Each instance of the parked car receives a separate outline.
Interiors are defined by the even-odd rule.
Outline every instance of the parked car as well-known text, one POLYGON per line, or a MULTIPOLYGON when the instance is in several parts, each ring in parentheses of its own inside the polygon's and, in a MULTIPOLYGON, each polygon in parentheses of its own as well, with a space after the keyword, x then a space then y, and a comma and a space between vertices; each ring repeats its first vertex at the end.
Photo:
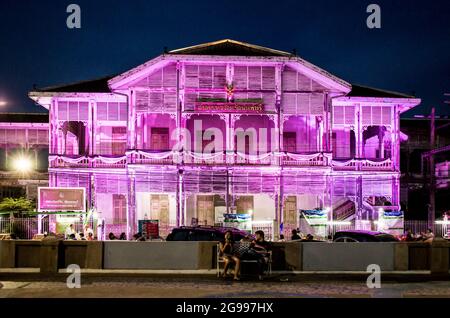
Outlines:
POLYGON ((349 230, 347 231, 338 231, 334 236, 333 242, 395 242, 399 240, 393 235, 387 233, 371 231, 353 230, 349 230))
POLYGON ((226 231, 231 230, 232 232, 234 241, 238 242, 243 238, 250 235, 253 240, 254 236, 245 231, 234 228, 224 227, 202 226, 181 226, 173 229, 171 233, 167 236, 166 240, 169 241, 220 241, 224 239, 224 235, 226 231))

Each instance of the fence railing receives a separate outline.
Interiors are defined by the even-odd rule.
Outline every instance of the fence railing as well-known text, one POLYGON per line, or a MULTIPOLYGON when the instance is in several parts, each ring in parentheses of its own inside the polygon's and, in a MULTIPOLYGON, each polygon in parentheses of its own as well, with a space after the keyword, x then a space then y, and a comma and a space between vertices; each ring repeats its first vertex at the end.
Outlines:
MULTIPOLYGON (((0 217, 0 233, 15 234, 17 239, 32 239, 38 232, 39 226, 37 217, 17 218, 4 217, 0 217)), ((42 232, 49 232, 49 224, 48 217, 46 217, 41 220, 42 232)))
MULTIPOLYGON (((38 232, 39 226, 37 217, 18 218, 13 218, 9 217, 0 217, 0 234, 9 234, 14 233, 18 239, 32 239, 38 232)), ((334 235, 337 231, 348 230, 372 230, 370 222, 359 221, 361 222, 335 222, 335 224, 329 225, 327 231, 328 235, 334 235)), ((427 221, 421 220, 404 220, 404 229, 410 229, 413 234, 425 233, 430 228, 427 221)), ((275 235, 274 231, 273 224, 269 222, 258 222, 256 221, 252 223, 252 233, 261 230, 265 233, 266 239, 273 240, 275 235)), ((105 228, 106 240, 109 233, 113 233, 118 237, 122 232, 126 232, 126 223, 122 224, 105 224, 105 228)), ((450 233, 450 225, 444 224, 434 224, 432 230, 436 237, 447 237, 450 233)), ((165 238, 176 225, 171 223, 169 224, 160 226, 160 235, 165 238)), ((293 226, 285 226, 280 234, 284 234, 286 239, 290 239, 292 229, 297 228, 293 226)), ((49 232, 49 220, 47 216, 41 219, 42 232, 49 232)), ((84 223, 81 221, 77 222, 72 222, 76 232, 83 232, 84 228, 84 223)), ((306 229, 299 227, 303 234, 315 234, 313 228, 306 229)), ((94 229, 94 222, 91 218, 88 223, 90 228, 94 229)))

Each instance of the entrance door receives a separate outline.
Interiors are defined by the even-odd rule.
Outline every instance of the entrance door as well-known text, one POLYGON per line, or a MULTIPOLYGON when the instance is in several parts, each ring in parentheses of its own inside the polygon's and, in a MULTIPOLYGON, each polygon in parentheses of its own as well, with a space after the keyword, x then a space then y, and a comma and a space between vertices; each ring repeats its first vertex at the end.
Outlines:
POLYGON ((283 135, 283 145, 284 151, 286 151, 292 153, 296 153, 296 133, 294 132, 284 132, 283 135))
POLYGON ((296 229, 297 227, 297 197, 295 196, 287 196, 285 199, 284 203, 283 216, 283 227, 285 234, 285 235, 290 236, 291 234, 292 229, 296 229))
POLYGON ((198 195, 197 198, 197 213, 198 223, 201 225, 214 225, 215 218, 214 207, 214 196, 208 195, 198 195))
POLYGON ((159 222, 160 228, 164 228, 164 227, 169 225, 169 200, 168 195, 156 195, 152 194, 151 197, 151 219, 158 220, 159 220, 159 222))
POLYGON ((240 214, 249 214, 250 210, 253 214, 254 210, 254 200, 253 196, 241 196, 236 202, 237 213, 240 214))
POLYGON ((151 128, 151 150, 158 151, 164 151, 169 150, 169 129, 167 128, 151 128))
POLYGON ((127 207, 126 200, 126 196, 122 194, 113 194, 113 224, 123 224, 127 222, 127 217, 126 213, 127 207))

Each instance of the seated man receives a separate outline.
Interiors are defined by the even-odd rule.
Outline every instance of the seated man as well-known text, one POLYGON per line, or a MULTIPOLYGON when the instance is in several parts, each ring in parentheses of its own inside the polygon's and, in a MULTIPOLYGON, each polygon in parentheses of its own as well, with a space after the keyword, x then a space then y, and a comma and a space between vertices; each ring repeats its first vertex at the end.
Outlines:
POLYGON ((255 240, 252 241, 250 248, 242 257, 243 259, 252 260, 256 260, 258 265, 258 276, 261 281, 264 273, 265 268, 268 262, 268 255, 270 247, 269 242, 265 241, 264 236, 264 232, 260 230, 255 232, 255 240))

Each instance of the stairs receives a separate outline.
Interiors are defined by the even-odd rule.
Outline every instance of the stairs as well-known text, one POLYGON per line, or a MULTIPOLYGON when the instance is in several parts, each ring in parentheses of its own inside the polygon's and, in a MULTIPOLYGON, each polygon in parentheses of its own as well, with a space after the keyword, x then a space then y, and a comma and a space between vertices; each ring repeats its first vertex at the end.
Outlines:
POLYGON ((336 221, 349 221, 355 218, 355 213, 356 211, 354 202, 347 198, 343 198, 339 200, 333 205, 333 220, 336 221))

